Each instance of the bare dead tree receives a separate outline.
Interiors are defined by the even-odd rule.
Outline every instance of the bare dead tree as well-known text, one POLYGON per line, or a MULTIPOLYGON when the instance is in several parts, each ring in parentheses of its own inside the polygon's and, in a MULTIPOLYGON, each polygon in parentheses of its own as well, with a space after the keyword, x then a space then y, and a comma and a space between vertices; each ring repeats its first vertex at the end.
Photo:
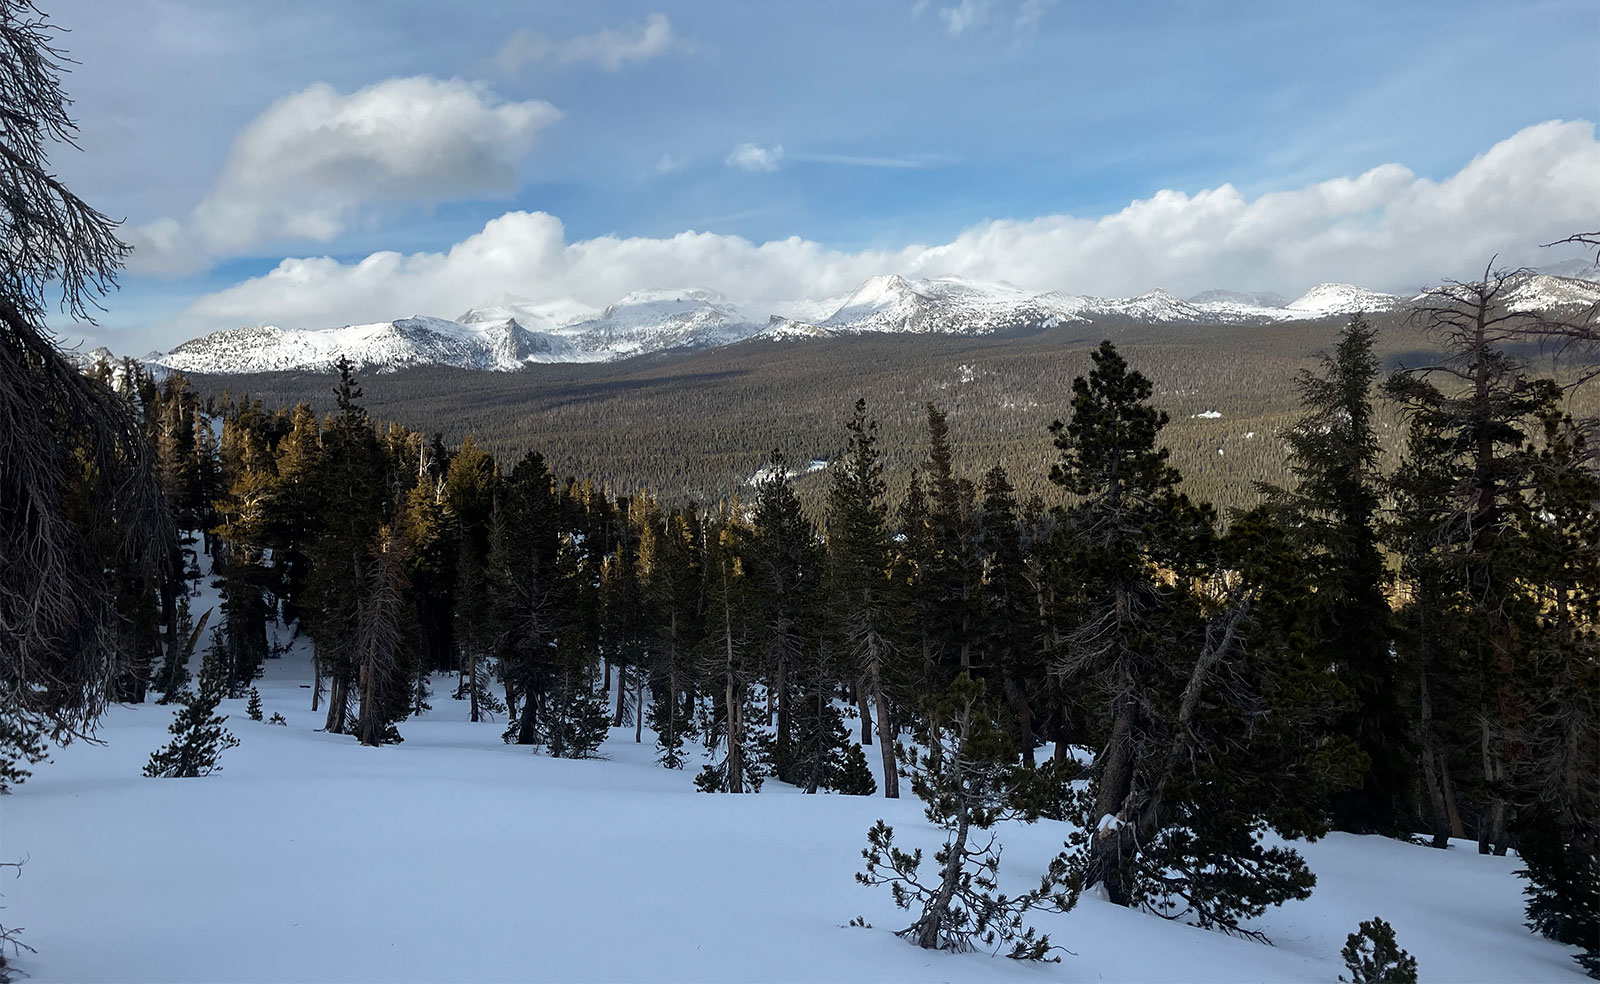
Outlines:
POLYGON ((130 406, 63 357, 44 318, 52 301, 71 319, 92 322, 91 311, 110 288, 129 248, 116 237, 116 223, 72 194, 49 170, 47 149, 52 142, 72 145, 76 129, 59 78, 69 61, 55 44, 57 31, 30 0, 0 0, 0 323, 0 558, 0 711, 59 741, 88 734, 111 697, 111 686, 128 656, 118 645, 120 620, 104 574, 108 565, 157 575, 166 563, 169 522, 144 436, 130 406), (67 491, 90 475, 90 517, 69 514, 67 491))

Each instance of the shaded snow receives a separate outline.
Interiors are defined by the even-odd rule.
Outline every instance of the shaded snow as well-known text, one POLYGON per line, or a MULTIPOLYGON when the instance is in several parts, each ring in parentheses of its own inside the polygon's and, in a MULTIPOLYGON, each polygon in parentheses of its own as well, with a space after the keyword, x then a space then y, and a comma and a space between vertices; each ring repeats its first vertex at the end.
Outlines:
MULTIPOLYGON (((693 792, 692 773, 654 767, 650 732, 636 746, 631 728, 614 729, 598 761, 555 760, 499 740, 504 721, 469 724, 445 677, 434 679, 434 712, 400 726, 406 742, 373 750, 318 731, 323 714, 309 711, 307 648, 301 640, 285 659, 269 661, 261 689, 266 716, 281 711, 289 727, 248 721, 242 699, 223 704, 242 746, 224 753, 222 771, 202 780, 152 780, 138 774, 149 752, 164 743, 172 707, 115 707, 100 734, 106 744, 70 746, 4 801, 4 853, 29 859, 19 878, 4 881, 6 916, 40 952, 17 961, 32 981, 831 981, 1333 981, 1344 968, 1337 952, 1359 921, 1380 914, 1419 961, 1424 981, 1582 981, 1566 950, 1524 930, 1516 858, 1481 857, 1465 842, 1443 852, 1379 838, 1338 835, 1300 847, 1320 879, 1312 899, 1269 912, 1260 923, 1276 947, 1225 937, 1086 897, 1071 914, 1041 914, 1035 924, 1072 952, 1058 965, 1025 965, 981 953, 957 955, 920 951, 891 934, 910 921, 884 891, 854 884, 866 830, 880 816, 894 825, 900 843, 932 852, 938 841, 916 800, 803 795, 777 782, 752 797, 693 792), (846 926, 862 915, 873 929, 846 926)), ((1063 843, 1067 826, 1002 824, 1001 887, 1027 888, 1063 843)))

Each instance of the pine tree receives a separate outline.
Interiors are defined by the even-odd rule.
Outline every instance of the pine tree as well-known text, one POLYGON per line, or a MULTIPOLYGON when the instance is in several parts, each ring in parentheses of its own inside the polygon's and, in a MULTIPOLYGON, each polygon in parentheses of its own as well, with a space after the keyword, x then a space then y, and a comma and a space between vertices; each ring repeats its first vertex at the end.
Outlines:
POLYGON ((338 361, 339 381, 335 391, 338 410, 323 426, 323 452, 316 484, 322 511, 321 532, 312 545, 307 608, 314 613, 307 627, 315 645, 316 673, 312 702, 315 709, 324 674, 329 679, 326 732, 343 735, 352 726, 351 709, 357 695, 352 689, 358 666, 352 647, 356 638, 361 598, 367 584, 371 550, 383 518, 383 456, 366 411, 358 402, 362 394, 348 358, 338 361))
MULTIPOLYGON (((1398 947, 1392 926, 1380 918, 1360 922, 1359 932, 1350 934, 1341 954, 1351 974, 1348 984, 1417 984, 1417 960, 1398 947)), ((1341 975, 1339 980, 1344 983, 1347 979, 1341 975)))
POLYGON ((1237 520, 1225 540, 1217 540, 1211 508, 1192 504, 1177 489, 1180 478, 1156 443, 1167 416, 1147 405, 1152 386, 1104 342, 1089 377, 1075 380, 1072 420, 1054 428, 1062 457, 1052 476, 1079 499, 1066 513, 1057 539, 1078 625, 1062 639, 1060 669, 1100 712, 1089 733, 1102 744, 1091 768, 1090 797, 1080 804, 1079 825, 1085 834, 1072 862, 1087 886, 1102 886, 1109 900, 1249 936, 1239 924, 1273 905, 1308 895, 1315 880, 1295 851, 1261 844, 1267 828, 1291 838, 1324 832, 1323 798, 1349 782, 1361 758, 1327 731, 1344 692, 1328 670, 1307 659, 1307 588, 1285 526, 1270 508, 1237 520))
POLYGON ((1524 584, 1535 596, 1536 621, 1524 638, 1527 714, 1518 736, 1522 754, 1509 784, 1519 810, 1513 828, 1525 876, 1528 926, 1550 939, 1585 948, 1576 959, 1593 976, 1600 977, 1600 767, 1600 636, 1594 628, 1600 619, 1600 473, 1587 446, 1586 434, 1569 415, 1550 413, 1545 420, 1543 445, 1533 466, 1533 486, 1515 514, 1528 542, 1532 569, 1524 584))
POLYGON ((212 642, 203 661, 197 689, 185 696, 184 705, 176 714, 169 730, 174 737, 166 747, 153 753, 142 773, 148 777, 175 778, 207 776, 221 767, 217 763, 221 753, 238 745, 238 741, 224 726, 227 716, 216 713, 219 703, 227 694, 226 644, 220 630, 214 630, 212 642))
POLYGON ((868 421, 865 399, 858 400, 847 426, 850 437, 846 452, 832 467, 828 514, 830 610, 845 657, 851 664, 865 729, 868 715, 875 710, 885 797, 897 798, 900 792, 894 758, 895 728, 888 696, 897 661, 896 645, 898 609, 894 599, 882 472, 875 421, 868 421))
POLYGON ((1527 625, 1537 617, 1536 605, 1523 589, 1532 557, 1526 537, 1512 520, 1531 482, 1535 455, 1531 445, 1540 421, 1553 411, 1562 391, 1554 380, 1533 377, 1519 351, 1550 341, 1565 341, 1563 324, 1534 312, 1511 310, 1505 303, 1518 271, 1487 272, 1480 281, 1448 283, 1425 292, 1414 311, 1414 320, 1445 349, 1444 359, 1429 368, 1397 371, 1385 385, 1409 418, 1433 439, 1432 456, 1447 473, 1450 505, 1433 537, 1451 571, 1462 649, 1453 676, 1473 683, 1456 694, 1463 705, 1441 709, 1460 719, 1475 718, 1477 745, 1485 750, 1461 779, 1459 792, 1475 802, 1479 851, 1504 854, 1510 845, 1517 805, 1511 795, 1516 773, 1527 769, 1526 747, 1519 738, 1530 712, 1526 650, 1520 645, 1527 625))
POLYGON ((250 720, 259 722, 263 720, 263 712, 259 690, 252 686, 249 691, 249 696, 247 706, 247 714, 250 720))
MULTIPOLYGON (((815 621, 821 583, 822 564, 815 534, 795 492, 785 457, 774 449, 769 458, 766 477, 757 484, 751 536, 746 550, 761 650, 774 712, 767 723, 775 725, 774 762, 778 778, 795 783, 794 701, 798 676, 822 676, 821 667, 807 666, 821 649, 814 638, 808 638, 808 630, 815 621)), ((828 722, 818 719, 816 728, 830 730, 828 722)))
POLYGON ((924 757, 903 748, 901 757, 915 793, 926 802, 927 819, 946 832, 946 839, 933 858, 936 869, 931 877, 921 874, 922 849, 908 853, 894 845, 894 831, 881 820, 868 832, 869 846, 862 852, 866 867, 856 878, 863 885, 889 884, 898 907, 917 910, 917 920, 897 934, 923 948, 968 951, 978 945, 1012 944, 1008 957, 1034 960, 1045 959, 1051 948, 1048 936, 1039 936, 1023 922, 1028 910, 1049 903, 1066 912, 1077 902, 1077 884, 1069 880, 1064 858, 1057 858, 1036 889, 1013 897, 999 892, 996 880, 1001 854, 994 835, 982 835, 1003 818, 1035 819, 1036 814, 1016 804, 1012 795, 1019 781, 1013 745, 995 720, 982 686, 963 672, 937 700, 941 707, 929 718, 940 723, 930 731, 930 746, 939 746, 940 755, 924 757))
POLYGON ((1385 596, 1390 579, 1380 550, 1378 515, 1383 488, 1377 469, 1380 446, 1375 429, 1370 391, 1381 367, 1372 350, 1376 332, 1358 313, 1342 331, 1333 353, 1324 355, 1321 375, 1304 370, 1297 380, 1305 413, 1283 436, 1290 453, 1290 471, 1299 481, 1293 491, 1266 488, 1268 495, 1285 509, 1301 538, 1304 561, 1311 569, 1316 605, 1314 636, 1319 658, 1336 672, 1355 697, 1339 728, 1368 756, 1362 787, 1335 796, 1331 805, 1338 828, 1355 832, 1407 833, 1414 758, 1412 727, 1401 702, 1407 676, 1394 657, 1392 612, 1385 596))
POLYGON ((759 791, 764 772, 762 748, 758 740, 760 722, 751 719, 756 709, 751 700, 751 686, 759 671, 760 642, 752 630, 756 622, 756 599, 743 557, 752 532, 740 522, 736 502, 708 534, 705 634, 699 653, 700 677, 711 692, 718 712, 715 725, 707 731, 708 743, 719 738, 726 754, 721 762, 706 767, 696 784, 707 791, 738 793, 759 791))
POLYGON ((408 647, 404 645, 407 629, 405 570, 408 562, 405 539, 387 526, 380 531, 368 571, 368 580, 360 599, 352 655, 356 665, 359 694, 359 712, 355 731, 362 745, 373 746, 400 740, 394 724, 410 712, 408 647))
POLYGON ((1016 734, 1025 765, 1034 766, 1035 730, 1034 702, 1046 691, 1046 670, 1040 650, 1031 643, 1034 599, 1021 539, 1021 524, 1007 472, 997 465, 984 475, 981 505, 975 530, 976 544, 983 572, 979 599, 980 607, 975 634, 976 663, 998 679, 1014 716, 1016 734))
POLYGON ((701 566, 698 549, 699 524, 692 505, 667 517, 660 532, 648 526, 641 536, 640 555, 652 648, 650 725, 656 733, 661 765, 670 768, 682 768, 684 761, 683 745, 694 731, 689 693, 696 681, 693 656, 702 632, 702 611, 700 603, 701 566))

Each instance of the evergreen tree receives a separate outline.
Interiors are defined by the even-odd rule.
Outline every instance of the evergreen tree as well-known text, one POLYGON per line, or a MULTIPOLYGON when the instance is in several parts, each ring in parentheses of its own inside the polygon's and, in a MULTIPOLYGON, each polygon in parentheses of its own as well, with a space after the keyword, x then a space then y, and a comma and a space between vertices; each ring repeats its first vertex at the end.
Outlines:
POLYGON ((1406 678, 1394 655, 1392 614, 1385 595, 1390 580, 1380 548, 1378 515, 1383 488, 1377 469, 1379 449, 1370 394, 1380 366, 1372 347, 1377 332, 1357 313, 1342 331, 1333 353, 1324 355, 1322 374, 1303 371, 1297 380, 1305 415, 1282 435, 1290 452, 1290 470, 1299 483, 1291 492, 1267 487, 1268 495, 1286 509, 1300 537, 1303 561, 1313 571, 1310 583, 1316 599, 1314 642, 1319 656, 1352 692, 1354 700, 1339 727, 1368 757, 1361 788, 1335 795, 1331 804, 1337 827, 1354 832, 1407 833, 1414 758, 1412 728, 1402 701, 1406 678))
POLYGON ((263 713, 260 694, 257 688, 251 687, 249 693, 249 697, 247 705, 247 714, 250 720, 255 721, 263 721, 263 713))
POLYGON ((387 526, 380 531, 368 571, 368 580, 359 604, 352 655, 356 665, 359 694, 359 713, 355 730, 361 744, 370 746, 400 740, 394 724, 409 714, 411 699, 408 648, 404 643, 407 632, 405 569, 407 565, 406 540, 387 526))
POLYGON ((1102 886, 1109 900, 1231 931, 1266 907, 1308 895, 1314 880, 1296 852, 1260 843, 1269 827, 1290 838, 1324 832, 1323 798, 1349 781, 1360 757, 1326 733, 1344 692, 1326 668, 1307 661, 1306 589, 1284 525, 1269 510, 1240 520, 1219 544, 1209 507, 1192 505, 1177 489, 1180 478, 1156 443, 1167 416, 1147 405, 1151 384, 1103 342, 1090 375, 1075 381, 1072 420, 1054 428, 1062 457, 1052 476, 1079 499, 1066 512, 1059 543, 1079 626, 1063 638, 1061 670, 1101 711, 1090 732, 1100 744, 1079 821, 1086 840, 1073 859, 1087 886, 1102 886))
POLYGON ((166 747, 152 754, 142 773, 148 777, 175 778, 206 776, 219 769, 218 760, 222 751, 238 746, 238 740, 225 728, 226 716, 217 714, 217 707, 227 692, 226 645, 220 630, 214 630, 212 643, 202 664, 197 689, 185 697, 184 705, 176 714, 169 730, 174 737, 166 747))
POLYGON ((322 508, 321 532, 312 547, 308 606, 314 614, 307 627, 315 646, 316 678, 314 683, 313 710, 321 691, 322 676, 329 680, 326 732, 343 735, 352 725, 350 710, 357 694, 352 689, 359 664, 354 654, 361 597, 366 589, 371 550, 383 518, 382 453, 366 411, 357 402, 362 394, 348 358, 338 361, 339 383, 335 391, 338 412, 327 420, 323 429, 323 453, 316 485, 322 508))
POLYGON ((898 798, 899 789, 894 757, 895 729, 888 694, 896 666, 897 611, 890 574, 890 550, 876 422, 867 418, 865 399, 858 400, 847 426, 850 436, 846 452, 832 467, 828 514, 830 609, 845 659, 850 662, 866 735, 868 721, 875 710, 885 797, 898 798))
MULTIPOLYGON (((757 484, 751 536, 746 551, 762 655, 773 711, 767 723, 775 725, 774 762, 778 778, 796 783, 793 703, 797 677, 815 676, 824 690, 826 676, 821 667, 807 665, 819 661, 821 648, 807 633, 815 619, 821 581, 822 561, 812 526, 801 508, 784 455, 775 450, 770 455, 765 478, 757 484)), ((814 725, 818 732, 833 733, 830 722, 817 718, 814 725)))
POLYGON ((760 650, 755 631, 756 601, 743 558, 751 532, 740 523, 736 502, 708 535, 706 621, 699 655, 700 677, 711 692, 717 713, 716 722, 707 732, 708 745, 719 738, 726 753, 721 762, 706 767, 696 784, 704 790, 737 793, 759 790, 764 773, 763 751, 758 740, 760 722, 752 720, 751 686, 760 668, 760 650))
POLYGON ((1553 380, 1533 377, 1519 352, 1549 341, 1565 341, 1562 324, 1534 312, 1513 310, 1504 304, 1518 273, 1504 270, 1471 282, 1451 282, 1423 293, 1413 317, 1446 351, 1443 360, 1428 368, 1395 372, 1385 386, 1413 422, 1434 441, 1428 453, 1447 474, 1450 506, 1433 535, 1450 570, 1461 650, 1451 676, 1469 684, 1456 693, 1459 703, 1434 710, 1474 723, 1479 747, 1485 750, 1458 784, 1458 792, 1474 802, 1480 851, 1504 854, 1510 845, 1516 809, 1516 776, 1530 766, 1521 736, 1530 712, 1528 652, 1522 645, 1538 616, 1536 604, 1524 589, 1533 559, 1524 531, 1511 521, 1528 491, 1536 458, 1532 442, 1541 421, 1554 411, 1561 389, 1553 380))
POLYGON ((1008 957, 1035 960, 1046 958, 1051 948, 1048 936, 1039 936, 1023 922, 1028 910, 1049 902, 1065 912, 1076 903, 1078 888, 1068 877, 1064 859, 1058 857, 1035 890, 1011 897, 999 892, 996 879, 1001 854, 994 835, 982 836, 1004 817, 1036 818, 1036 814, 1018 805, 1013 795, 1019 782, 1014 748, 986 702, 982 685, 963 673, 938 700, 940 712, 929 717, 940 724, 930 731, 930 747, 938 746, 940 755, 924 757, 902 748, 902 759, 914 791, 926 804, 927 819, 946 832, 946 839, 933 858, 936 869, 931 877, 921 874, 922 849, 908 853, 894 845, 894 831, 881 820, 868 832, 869 846, 862 851, 866 870, 856 875, 863 885, 889 884, 898 907, 919 910, 915 921, 897 934, 926 949, 971 950, 976 945, 1012 944, 1008 957))
MULTIPOLYGON (((1348 984, 1417 984, 1417 960, 1398 947, 1392 926, 1379 917, 1361 922, 1358 933, 1350 933, 1341 954, 1351 974, 1348 984)), ((1343 983, 1347 979, 1341 975, 1339 979, 1343 983)))
POLYGON ((697 545, 700 535, 694 508, 690 506, 667 517, 659 533, 652 525, 643 531, 640 550, 652 651, 650 724, 657 736, 660 763, 669 768, 682 768, 684 760, 683 745, 693 732, 691 691, 695 684, 694 650, 698 647, 702 623, 700 600, 701 566, 697 545))

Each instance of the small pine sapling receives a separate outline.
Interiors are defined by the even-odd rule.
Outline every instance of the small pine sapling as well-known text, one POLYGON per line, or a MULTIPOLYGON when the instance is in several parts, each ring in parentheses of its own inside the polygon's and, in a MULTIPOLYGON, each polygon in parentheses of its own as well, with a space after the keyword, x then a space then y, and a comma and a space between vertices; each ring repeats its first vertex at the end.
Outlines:
POLYGON ((1065 912, 1075 905, 1079 892, 1078 882, 1070 876, 1065 854, 1056 857, 1037 888, 1013 897, 997 891, 1000 850, 993 833, 977 842, 973 831, 987 831, 1002 819, 1036 820, 1036 792, 1014 799, 1013 791, 1030 784, 1028 770, 1016 763, 1011 740, 992 715, 982 685, 963 673, 933 705, 930 719, 939 723, 929 731, 930 754, 923 756, 902 747, 897 752, 914 791, 925 801, 928 820, 946 830, 946 840, 934 856, 935 874, 921 875, 922 849, 906 852, 893 844, 893 830, 880 819, 868 833, 869 845, 862 851, 866 870, 856 875, 862 885, 888 884, 899 908, 920 910, 917 920, 896 934, 923 948, 966 952, 982 945, 998 948, 1011 943, 1007 957, 1028 960, 1050 959, 1051 942, 1023 922, 1028 910, 1050 904, 1065 912))
POLYGON ((857 743, 852 742, 846 747, 833 789, 844 795, 871 796, 877 792, 877 784, 862 747, 857 743))
POLYGON ((249 697, 247 705, 247 713, 250 720, 259 722, 263 720, 263 712, 260 695, 258 689, 252 685, 249 691, 249 697))
POLYGON ((176 778, 205 776, 218 769, 217 761, 221 752, 237 746, 239 742, 224 726, 227 717, 216 713, 218 705, 227 692, 227 673, 219 634, 202 665, 198 690, 185 695, 184 705, 177 713, 168 730, 174 737, 166 747, 153 753, 143 772, 146 777, 176 778))
POLYGON ((275 712, 267 721, 268 725, 287 726, 287 721, 279 712, 275 712))
POLYGON ((1418 984, 1417 961, 1404 950, 1398 947, 1393 927, 1382 918, 1360 922, 1359 932, 1349 934, 1341 953, 1352 976, 1348 979, 1341 975, 1339 980, 1348 984, 1418 984))

